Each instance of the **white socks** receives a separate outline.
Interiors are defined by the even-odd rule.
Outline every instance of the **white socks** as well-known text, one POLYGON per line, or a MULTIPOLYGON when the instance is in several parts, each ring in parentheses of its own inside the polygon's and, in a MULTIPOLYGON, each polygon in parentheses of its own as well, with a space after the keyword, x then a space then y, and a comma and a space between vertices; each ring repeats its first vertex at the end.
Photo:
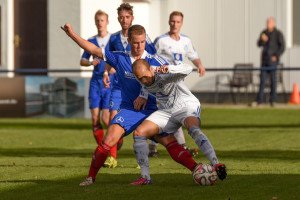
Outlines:
POLYGON ((149 150, 146 137, 138 136, 134 136, 134 142, 133 146, 136 157, 136 159, 141 169, 141 173, 142 177, 147 179, 150 180, 149 165, 149 160, 148 158, 149 150))
POLYGON ((194 140, 197 145, 207 158, 211 163, 213 165, 218 164, 216 163, 220 163, 219 162, 217 158, 216 154, 212 145, 209 140, 204 133, 203 133, 199 127, 192 127, 189 129, 189 133, 194 140))

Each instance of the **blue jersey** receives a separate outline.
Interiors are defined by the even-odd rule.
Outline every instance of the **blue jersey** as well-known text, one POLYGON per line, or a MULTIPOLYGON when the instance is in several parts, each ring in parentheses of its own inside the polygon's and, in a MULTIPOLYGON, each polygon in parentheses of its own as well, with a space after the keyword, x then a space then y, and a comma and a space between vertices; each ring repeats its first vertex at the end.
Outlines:
MULTIPOLYGON (((107 63, 114 67, 117 72, 116 75, 119 81, 121 88, 122 94, 122 98, 121 109, 123 108, 130 109, 134 109, 133 103, 136 98, 140 95, 141 87, 140 83, 136 79, 132 71, 132 63, 134 60, 132 56, 131 57, 131 52, 112 52, 105 49, 104 56, 107 63)), ((145 51, 144 52, 141 58, 145 59, 152 66, 159 66, 168 64, 163 59, 155 55, 151 55, 145 51)), ((155 97, 149 94, 146 109, 151 109, 149 110, 157 109, 155 97)))
MULTIPOLYGON (((111 35, 110 39, 107 46, 106 45, 107 50, 112 51, 130 52, 131 50, 131 48, 127 41, 122 41, 121 31, 119 31, 111 35)), ((156 50, 148 35, 146 35, 146 46, 145 48, 147 52, 154 55, 155 53, 156 55, 156 50)), ((117 76, 115 76, 113 83, 113 88, 116 89, 120 89, 120 86, 118 82, 117 76)))
MULTIPOLYGON (((92 43, 98 47, 103 48, 107 46, 108 41, 110 37, 110 34, 107 34, 102 40, 103 43, 99 44, 97 40, 97 35, 92 37, 87 40, 92 43)), ((94 66, 93 72, 93 76, 102 77, 103 77, 103 73, 105 68, 105 62, 101 60, 100 59, 100 63, 96 66, 94 66)), ((87 60, 89 60, 92 55, 89 52, 85 51, 84 52, 81 58, 87 60)))
MULTIPOLYGON (((103 83, 102 80, 103 74, 105 67, 105 63, 104 61, 100 61, 100 63, 96 66, 94 66, 93 73, 93 75, 90 81, 89 94, 89 108, 92 109, 97 108, 104 109, 108 109, 110 108, 109 103, 111 92, 110 88, 105 88, 103 83)), ((110 37, 110 34, 106 34, 108 35, 103 38, 99 38, 98 36, 94 36, 88 39, 88 41, 94 44, 99 47, 104 48, 108 42, 110 37)), ((90 60, 91 54, 86 51, 85 50, 81 58, 86 60, 90 60)))

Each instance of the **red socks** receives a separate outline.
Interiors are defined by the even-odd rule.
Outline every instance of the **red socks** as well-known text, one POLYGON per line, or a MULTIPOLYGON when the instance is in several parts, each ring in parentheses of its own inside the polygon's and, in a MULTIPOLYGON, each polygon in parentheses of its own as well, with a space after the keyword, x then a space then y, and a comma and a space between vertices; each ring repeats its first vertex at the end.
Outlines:
POLYGON ((110 150, 110 156, 111 156, 116 159, 117 157, 117 145, 114 145, 110 150))
POLYGON ((167 145, 166 148, 168 152, 172 158, 172 159, 181 164, 187 168, 192 172, 197 164, 194 159, 193 159, 191 154, 190 154, 188 150, 184 149, 177 141, 174 141, 167 145))
POLYGON ((91 163, 88 177, 92 177, 95 181, 95 178, 99 170, 103 165, 106 159, 111 148, 111 147, 107 145, 102 143, 96 149, 93 155, 91 163))
POLYGON ((103 139, 104 135, 104 131, 101 125, 96 125, 98 126, 94 126, 93 129, 93 134, 98 145, 100 145, 103 139))
MULTIPOLYGON (((96 125, 98 126, 94 126, 93 129, 93 134, 96 141, 99 146, 102 142, 104 135, 104 130, 103 130, 101 125, 96 125)), ((110 150, 110 156, 115 157, 113 158, 117 158, 117 145, 113 146, 110 150)))

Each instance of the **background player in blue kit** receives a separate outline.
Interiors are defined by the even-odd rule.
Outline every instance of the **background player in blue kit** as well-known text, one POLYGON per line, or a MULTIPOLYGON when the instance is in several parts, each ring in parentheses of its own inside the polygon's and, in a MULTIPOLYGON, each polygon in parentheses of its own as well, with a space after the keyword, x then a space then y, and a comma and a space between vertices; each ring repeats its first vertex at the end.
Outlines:
MULTIPOLYGON (((130 52, 131 48, 128 42, 128 30, 131 26, 134 19, 133 12, 133 7, 128 3, 123 3, 117 8, 118 16, 118 20, 121 26, 121 30, 117 32, 112 34, 108 43, 107 48, 112 51, 130 52)), ((115 74, 111 85, 110 109, 110 120, 112 120, 117 113, 119 111, 122 99, 121 94, 121 89, 118 80, 118 78, 115 74)), ((116 145, 110 149, 110 155, 105 162, 104 165, 108 167, 113 167, 117 165, 117 145, 116 145)), ((156 50, 148 36, 146 34, 146 46, 145 48, 147 52, 151 54, 155 54, 156 50)), ((123 141, 122 137, 118 143, 119 149, 123 141)))
MULTIPOLYGON (((89 94, 89 107, 91 111, 92 118, 92 122, 93 134, 98 144, 100 144, 102 140, 104 135, 104 131, 100 121, 101 120, 107 127, 109 123, 109 105, 110 95, 111 91, 110 88, 105 88, 102 81, 105 66, 105 62, 95 58, 90 62, 91 54, 85 50, 80 61, 80 66, 89 66, 93 65, 94 67, 93 73, 92 77, 90 81, 89 94)), ((107 30, 108 20, 108 14, 101 10, 98 10, 95 14, 95 24, 97 28, 98 34, 88 39, 88 41, 92 43, 101 48, 104 48, 107 44, 110 38, 110 35, 107 30)))

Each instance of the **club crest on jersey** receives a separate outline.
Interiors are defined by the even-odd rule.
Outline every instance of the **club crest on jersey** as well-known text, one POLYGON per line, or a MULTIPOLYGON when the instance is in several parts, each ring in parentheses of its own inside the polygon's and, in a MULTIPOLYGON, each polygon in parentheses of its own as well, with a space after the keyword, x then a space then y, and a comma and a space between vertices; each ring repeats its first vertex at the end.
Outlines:
POLYGON ((124 118, 120 116, 116 118, 116 122, 121 123, 125 122, 124 121, 124 118))
POLYGON ((177 53, 173 53, 173 59, 176 61, 182 61, 183 59, 182 54, 177 53))

